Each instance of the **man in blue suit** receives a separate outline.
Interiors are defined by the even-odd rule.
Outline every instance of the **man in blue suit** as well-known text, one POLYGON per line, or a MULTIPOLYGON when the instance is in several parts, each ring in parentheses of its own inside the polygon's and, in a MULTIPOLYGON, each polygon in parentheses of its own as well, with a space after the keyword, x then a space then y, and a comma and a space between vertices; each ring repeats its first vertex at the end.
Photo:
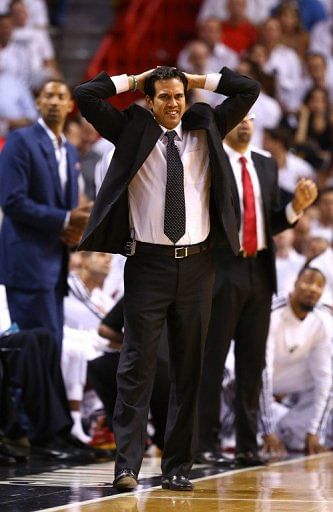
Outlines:
POLYGON ((66 289, 69 247, 76 245, 88 218, 90 205, 78 207, 78 165, 76 151, 66 140, 63 134, 63 128, 66 117, 74 106, 68 86, 63 81, 47 81, 38 95, 37 101, 40 117, 34 125, 14 131, 9 136, 0 157, 0 202, 4 215, 0 236, 0 282, 6 286, 8 305, 12 321, 16 321, 21 329, 28 329, 38 327, 46 327, 53 333, 61 348, 63 321, 63 299, 66 289))

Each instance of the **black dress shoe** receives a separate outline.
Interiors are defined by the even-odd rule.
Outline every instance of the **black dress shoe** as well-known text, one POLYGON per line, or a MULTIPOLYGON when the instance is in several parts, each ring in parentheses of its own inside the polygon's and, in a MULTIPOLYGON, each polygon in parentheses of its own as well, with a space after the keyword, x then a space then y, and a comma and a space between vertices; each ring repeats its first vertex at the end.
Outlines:
POLYGON ((124 491, 131 491, 135 489, 137 487, 138 483, 136 474, 130 469, 124 469, 115 474, 115 478, 113 482, 113 488, 114 486, 117 490, 124 491))
POLYGON ((234 459, 227 457, 223 456, 220 452, 215 452, 207 451, 205 452, 201 452, 196 455, 195 459, 195 463, 202 464, 211 465, 217 467, 223 467, 230 468, 234 466, 234 459))
POLYGON ((252 452, 245 452, 243 453, 237 453, 235 457, 235 464, 237 468, 243 468, 250 467, 263 466, 267 465, 267 462, 262 459, 256 454, 252 452))
POLYGON ((162 489, 167 489, 181 491, 191 491, 193 490, 193 486, 189 479, 186 477, 182 475, 174 475, 172 476, 162 476, 162 489))

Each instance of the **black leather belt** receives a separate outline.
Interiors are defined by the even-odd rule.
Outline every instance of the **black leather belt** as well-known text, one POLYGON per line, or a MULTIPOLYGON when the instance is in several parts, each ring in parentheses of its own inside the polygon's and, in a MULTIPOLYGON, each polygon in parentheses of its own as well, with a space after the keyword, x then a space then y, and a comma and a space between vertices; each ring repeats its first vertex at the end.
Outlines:
POLYGON ((180 259, 188 257, 205 251, 209 248, 209 244, 207 241, 200 243, 191 245, 181 246, 173 246, 153 244, 137 241, 136 246, 135 253, 153 254, 172 257, 176 259, 180 259))

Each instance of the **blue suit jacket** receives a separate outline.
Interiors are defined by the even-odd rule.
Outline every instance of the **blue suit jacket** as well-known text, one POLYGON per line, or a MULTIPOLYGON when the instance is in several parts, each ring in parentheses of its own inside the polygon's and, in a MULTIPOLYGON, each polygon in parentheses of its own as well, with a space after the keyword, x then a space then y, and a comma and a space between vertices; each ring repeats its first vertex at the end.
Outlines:
POLYGON ((77 164, 77 154, 75 149, 67 143, 68 180, 65 193, 61 187, 53 144, 42 126, 37 123, 30 127, 19 129, 10 134, 0 156, 0 204, 4 213, 4 218, 0 233, 0 282, 8 286, 24 289, 50 289, 55 286, 64 271, 68 257, 68 250, 59 238, 67 212, 77 206, 78 201, 77 164))

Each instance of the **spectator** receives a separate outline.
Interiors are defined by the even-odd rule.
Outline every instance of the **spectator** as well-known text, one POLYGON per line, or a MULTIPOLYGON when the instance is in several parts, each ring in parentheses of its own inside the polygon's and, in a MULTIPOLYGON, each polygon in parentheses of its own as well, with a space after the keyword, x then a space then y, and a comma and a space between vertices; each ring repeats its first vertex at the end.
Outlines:
POLYGON ((0 74, 0 136, 6 137, 12 129, 20 128, 32 124, 37 118, 37 111, 34 99, 30 90, 24 83, 18 80, 11 74, 4 72, 0 74))
MULTIPOLYGON (((279 3, 279 0, 246 0, 246 15, 252 24, 260 24, 269 16, 271 9, 279 3)), ((198 21, 200 22, 210 17, 215 17, 224 20, 227 18, 227 6, 228 0, 204 0, 198 15, 198 21)))
POLYGON ((305 255, 306 249, 310 235, 310 217, 306 212, 293 229, 294 233, 294 240, 293 245, 298 254, 302 254, 305 255))
POLYGON ((68 86, 62 81, 49 81, 42 87, 37 100, 40 118, 33 126, 16 130, 9 136, 0 157, 0 196, 4 217, 0 234, 0 282, 6 285, 7 297, 11 318, 23 329, 47 327, 57 340, 60 350, 62 339, 63 311, 63 299, 67 286, 68 247, 77 244, 88 218, 90 205, 77 207, 78 197, 77 172, 76 166, 77 156, 74 148, 67 143, 62 133, 66 116, 72 110, 73 104, 68 86))
POLYGON ((298 126, 294 137, 295 143, 300 151, 311 161, 318 171, 326 170, 330 164, 332 151, 333 139, 333 117, 327 89, 315 86, 308 91, 304 99, 304 102, 300 109, 298 126))
POLYGON ((87 361, 103 354, 105 350, 109 350, 109 344, 99 336, 97 332, 100 321, 115 302, 102 291, 103 283, 110 269, 111 255, 103 253, 81 253, 81 268, 76 272, 72 272, 68 277, 69 293, 64 302, 65 324, 62 357, 62 369, 73 422, 72 435, 86 444, 92 439, 83 432, 81 417, 81 407, 85 388, 87 381, 87 361))
POLYGON ((308 263, 308 266, 316 268, 322 272, 325 277, 326 281, 325 287, 324 291, 320 300, 323 304, 329 308, 333 315, 333 251, 332 247, 329 247, 308 263))
POLYGON ((288 229, 276 235, 274 238, 276 249, 276 260, 275 258, 277 275, 277 295, 285 295, 289 293, 292 288, 298 273, 304 265, 306 261, 306 257, 296 252, 297 251, 293 248, 294 236, 294 229, 288 229))
POLYGON ((33 89, 38 90, 43 82, 47 79, 61 77, 58 70, 53 47, 50 37, 46 31, 42 31, 30 25, 28 21, 29 17, 28 10, 24 0, 12 0, 10 4, 10 12, 13 24, 12 40, 15 44, 28 50, 30 54, 30 64, 32 68, 32 85, 33 89))
POLYGON ((225 44, 239 54, 243 53, 245 51, 255 43, 258 37, 258 28, 247 19, 246 12, 246 0, 228 0, 227 7, 227 18, 222 21, 222 35, 224 44, 225 44))
POLYGON ((275 15, 280 22, 282 34, 281 39, 281 43, 294 49, 302 61, 306 54, 309 44, 309 34, 303 28, 298 5, 293 1, 282 2, 278 7, 275 13, 275 15))
POLYGON ((325 451, 324 440, 328 417, 332 407, 331 394, 332 388, 331 331, 328 327, 329 318, 325 318, 325 313, 315 307, 325 287, 325 277, 318 269, 305 267, 299 274, 289 299, 280 300, 273 311, 267 345, 267 365, 264 371, 261 404, 261 418, 264 442, 263 453, 270 457, 284 457, 287 449, 291 451, 303 451, 311 455, 325 451), (287 401, 293 394, 297 394, 296 402, 287 401))
POLYGON ((331 246, 333 242, 333 187, 329 188, 323 189, 320 191, 317 203, 318 211, 318 218, 311 221, 310 232, 311 236, 319 236, 326 239, 331 246))
POLYGON ((96 165, 100 159, 100 155, 93 148, 99 136, 94 127, 83 118, 80 119, 81 135, 79 145, 77 146, 79 153, 81 175, 84 182, 84 189, 83 191, 88 200, 93 200, 96 198, 95 175, 95 169, 96 165))
POLYGON ((241 74, 248 76, 258 81, 262 84, 262 88, 258 98, 251 109, 251 113, 255 115, 254 131, 252 139, 252 145, 262 149, 263 144, 263 133, 265 128, 276 128, 279 124, 282 115, 282 111, 279 103, 265 92, 265 78, 256 63, 246 58, 241 58, 236 70, 241 74))
POLYGON ((276 79, 276 89, 277 97, 284 111, 294 111, 298 109, 300 103, 299 92, 299 88, 301 84, 301 77, 302 73, 301 62, 296 52, 291 48, 282 43, 282 33, 281 24, 277 18, 268 18, 263 24, 261 28, 260 41, 266 48, 268 53, 268 58, 264 66, 264 71, 269 74, 275 75, 276 79))
POLYGON ((324 238, 319 236, 310 236, 307 242, 306 248, 305 251, 305 256, 307 261, 314 259, 327 249, 329 245, 328 241, 324 238))
POLYGON ((330 107, 333 102, 333 75, 329 71, 327 60, 323 52, 312 52, 308 53, 305 59, 305 67, 304 74, 302 82, 302 99, 306 95, 311 88, 316 87, 328 90, 330 102, 330 107))
MULTIPOLYGON (((198 39, 207 44, 209 50, 209 54, 205 73, 218 72, 224 66, 234 69, 237 65, 238 61, 237 53, 221 42, 223 36, 221 30, 221 22, 215 18, 210 18, 205 20, 198 25, 198 39)), ((177 60, 177 66, 181 69, 187 71, 189 70, 188 49, 184 48, 179 54, 177 60)))
POLYGON ((278 182, 281 189, 281 196, 282 200, 295 190, 296 185, 300 178, 304 177, 306 178, 315 179, 315 173, 311 165, 290 151, 290 140, 291 136, 288 130, 281 128, 274 129, 265 129, 263 144, 264 149, 270 152, 277 162, 278 166, 278 182))

